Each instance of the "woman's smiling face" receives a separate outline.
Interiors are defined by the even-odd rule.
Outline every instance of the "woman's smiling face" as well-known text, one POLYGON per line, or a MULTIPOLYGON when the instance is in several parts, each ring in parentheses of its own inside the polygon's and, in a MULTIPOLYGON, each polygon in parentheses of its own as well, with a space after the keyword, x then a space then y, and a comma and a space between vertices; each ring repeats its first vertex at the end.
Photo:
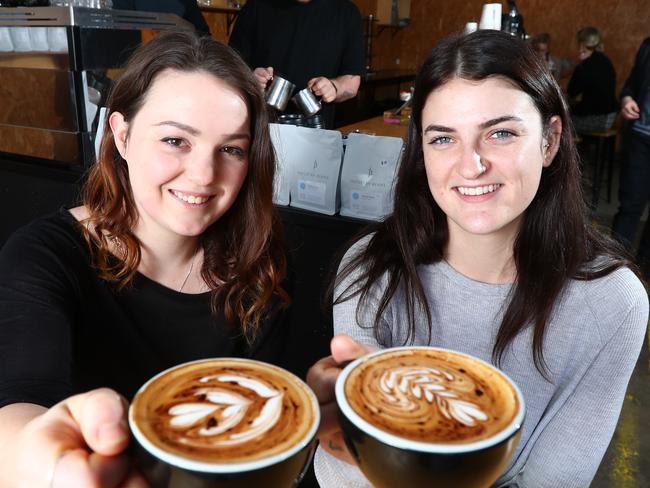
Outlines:
POLYGON ((130 183, 138 213, 138 234, 197 236, 224 214, 234 203, 247 175, 250 134, 246 103, 238 93, 216 77, 203 71, 185 72, 167 70, 160 73, 151 84, 142 106, 133 119, 127 123, 119 112, 113 113, 109 121, 120 153, 128 165, 130 183))
MULTIPOLYGON (((450 236, 498 234, 510 239, 516 235, 524 212, 537 192, 543 168, 551 163, 558 148, 544 137, 545 132, 540 115, 529 95, 504 78, 492 77, 478 82, 458 78, 452 79, 429 94, 422 112, 423 150, 428 184, 434 199, 447 216, 450 236)), ((561 131, 560 117, 552 117, 548 132, 557 133, 561 131)))

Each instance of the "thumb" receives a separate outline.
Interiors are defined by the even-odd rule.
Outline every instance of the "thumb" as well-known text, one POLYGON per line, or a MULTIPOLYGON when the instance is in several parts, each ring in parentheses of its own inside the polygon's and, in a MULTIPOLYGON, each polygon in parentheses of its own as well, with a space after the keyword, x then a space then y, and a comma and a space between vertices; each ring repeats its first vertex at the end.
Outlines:
POLYGON ((274 71, 273 67, 267 67, 267 71, 270 77, 272 78, 274 75, 274 71))
POLYGON ((332 356, 337 363, 347 362, 358 358, 376 349, 372 347, 357 342, 348 335, 337 335, 331 341, 330 345, 332 356))
POLYGON ((80 428, 83 438, 93 452, 107 456, 111 456, 122 452, 128 444, 129 434, 126 417, 127 413, 127 401, 111 389, 97 389, 84 394, 73 396, 66 402, 70 413, 80 428))

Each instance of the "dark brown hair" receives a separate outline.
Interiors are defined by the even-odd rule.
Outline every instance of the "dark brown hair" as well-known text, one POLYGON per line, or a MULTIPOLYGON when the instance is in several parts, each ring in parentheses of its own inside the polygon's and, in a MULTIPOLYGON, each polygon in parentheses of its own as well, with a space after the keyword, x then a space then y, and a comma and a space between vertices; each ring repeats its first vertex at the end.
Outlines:
MULTIPOLYGON (((165 70, 188 72, 202 71, 214 76, 239 93, 247 106, 251 137, 247 177, 232 207, 201 236, 204 258, 201 276, 212 290, 212 307, 215 314, 221 309, 232 324, 239 323, 245 336, 252 340, 274 294, 287 304, 288 298, 280 285, 285 273, 286 263, 278 233, 279 223, 272 206, 273 183, 275 160, 268 127, 268 117, 263 97, 249 68, 232 49, 206 36, 200 37, 192 33, 176 32, 158 35, 134 52, 108 98, 109 113, 120 112, 128 123, 134 118, 144 103, 148 91, 156 77, 165 70)), ((90 213, 85 234, 93 253, 93 262, 102 277, 121 289, 132 282, 141 259, 140 243, 132 231, 138 216, 130 185, 127 165, 118 151, 108 123, 104 131, 98 162, 91 168, 83 193, 83 202, 90 213), (117 245, 121 255, 117 260, 110 252, 110 240, 117 245)))
POLYGON ((476 81, 498 76, 509 80, 532 98, 547 132, 551 117, 558 115, 563 123, 559 149, 552 163, 543 169, 537 193, 527 209, 514 244, 514 257, 517 275, 493 349, 493 360, 499 365, 508 346, 524 327, 533 326, 533 355, 536 367, 544 375, 547 371, 543 356, 544 333, 555 303, 570 279, 591 280, 605 275, 622 266, 632 266, 620 247, 589 225, 581 187, 581 178, 570 118, 561 90, 541 60, 526 43, 501 32, 481 30, 469 35, 445 39, 436 46, 418 72, 412 103, 412 115, 404 155, 398 171, 393 214, 384 221, 370 227, 364 234, 371 234, 367 247, 343 266, 331 289, 338 287, 354 273, 359 278, 336 294, 334 303, 340 303, 360 294, 357 316, 370 302, 371 291, 382 276, 387 275, 387 287, 381 292, 373 326, 377 342, 383 343, 380 321, 398 287, 403 287, 409 325, 406 344, 415 338, 415 313, 425 313, 431 334, 431 317, 426 296, 417 271, 417 265, 433 263, 441 260, 449 238, 446 216, 432 197, 425 170, 422 143, 422 110, 430 93, 456 77, 476 81))

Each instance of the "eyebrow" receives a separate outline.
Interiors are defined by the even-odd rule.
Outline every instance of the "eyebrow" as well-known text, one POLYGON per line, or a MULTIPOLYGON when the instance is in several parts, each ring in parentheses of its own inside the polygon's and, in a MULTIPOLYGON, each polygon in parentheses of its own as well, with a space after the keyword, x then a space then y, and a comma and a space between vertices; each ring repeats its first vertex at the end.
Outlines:
MULTIPOLYGON (((510 115, 506 115, 489 120, 480 124, 479 127, 482 130, 507 121, 523 122, 523 119, 515 116, 510 115)), ((450 133, 455 132, 455 129, 446 126, 431 124, 426 127, 424 131, 425 135, 428 132, 437 132, 450 133)))
MULTIPOLYGON (((175 127, 188 133, 194 136, 197 136, 201 134, 201 131, 191 126, 177 121, 166 120, 153 125, 160 126, 167 125, 175 127)), ((250 135, 247 133, 234 133, 232 134, 228 134, 223 137, 227 140, 242 140, 240 139, 250 140, 250 135)))
POLYGON ((189 133, 194 136, 200 135, 201 131, 189 125, 174 121, 170 120, 166 120, 153 125, 156 126, 160 126, 167 125, 172 126, 189 133))

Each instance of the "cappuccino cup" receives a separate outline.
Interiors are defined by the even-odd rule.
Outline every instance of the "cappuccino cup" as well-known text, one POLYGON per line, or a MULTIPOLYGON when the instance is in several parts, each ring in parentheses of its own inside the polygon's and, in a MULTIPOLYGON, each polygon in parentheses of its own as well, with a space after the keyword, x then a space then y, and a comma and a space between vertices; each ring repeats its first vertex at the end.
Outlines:
POLYGON ((220 488, 261 486, 265 488, 296 487, 311 462, 320 416, 317 399, 308 386, 297 377, 282 368, 254 360, 231 358, 220 358, 189 362, 162 372, 144 384, 135 396, 129 410, 129 424, 135 440, 139 467, 153 488, 220 488))
POLYGON ((404 347, 383 350, 364 356, 346 366, 338 378, 335 388, 340 420, 346 444, 364 475, 378 488, 409 487, 413 486, 478 488, 491 486, 506 468, 516 448, 525 411, 523 396, 515 384, 502 372, 482 360, 451 350, 427 347, 404 347))

